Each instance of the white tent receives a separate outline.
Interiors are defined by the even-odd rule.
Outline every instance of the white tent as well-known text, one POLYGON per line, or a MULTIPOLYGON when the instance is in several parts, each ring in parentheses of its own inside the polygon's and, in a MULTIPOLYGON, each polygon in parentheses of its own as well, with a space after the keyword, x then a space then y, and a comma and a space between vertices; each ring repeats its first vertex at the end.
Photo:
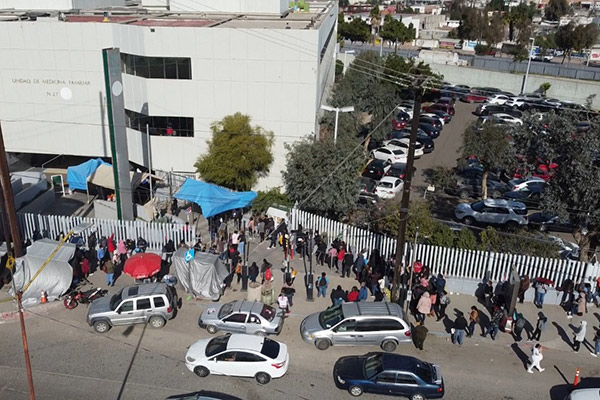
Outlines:
MULTIPOLYGON (((69 262, 73 257, 76 247, 74 244, 65 243, 58 251, 42 271, 25 291, 22 297, 24 305, 32 305, 40 302, 41 292, 45 291, 49 300, 55 300, 66 292, 69 288, 71 284, 73 276, 73 271, 69 262)), ((16 260, 14 279, 15 286, 19 291, 29 282, 40 269, 44 263, 60 243, 49 239, 42 239, 35 242, 27 248, 27 255, 16 260)), ((12 288, 10 294, 15 295, 12 288)))

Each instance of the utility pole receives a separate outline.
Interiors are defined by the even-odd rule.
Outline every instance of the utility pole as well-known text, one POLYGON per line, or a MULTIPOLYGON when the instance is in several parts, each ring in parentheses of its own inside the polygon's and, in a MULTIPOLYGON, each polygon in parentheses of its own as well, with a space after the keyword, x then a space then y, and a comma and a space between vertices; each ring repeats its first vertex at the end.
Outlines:
POLYGON ((0 183, 2 187, 0 198, 1 203, 0 210, 6 245, 10 256, 7 265, 11 272, 11 279, 16 296, 22 337, 23 347, 29 390, 29 400, 35 400, 35 394, 31 364, 22 303, 22 292, 17 290, 14 280, 14 259, 23 255, 22 243, 16 214, 12 189, 2 131, 0 123, 0 183))
POLYGON ((398 300, 399 296, 399 287, 400 277, 402 270, 406 235, 406 231, 409 207, 411 185, 412 181, 412 173, 414 161, 415 148, 417 136, 423 91, 423 86, 428 79, 419 76, 416 80, 413 86, 415 90, 415 100, 413 110, 413 114, 406 169, 405 179, 403 185, 400 213, 400 220, 398 228, 396 254, 396 260, 395 258, 396 267, 394 275, 391 298, 394 302, 398 300))

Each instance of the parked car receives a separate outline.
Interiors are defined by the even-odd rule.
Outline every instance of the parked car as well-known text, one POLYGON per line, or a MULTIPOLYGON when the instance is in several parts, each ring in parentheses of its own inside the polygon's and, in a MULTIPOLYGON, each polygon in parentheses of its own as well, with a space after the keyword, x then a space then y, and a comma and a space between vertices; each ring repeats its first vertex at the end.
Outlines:
POLYGON ((543 189, 543 187, 537 186, 533 186, 530 188, 523 188, 525 189, 511 191, 504 193, 504 198, 508 200, 516 201, 524 203, 527 207, 533 207, 538 208, 543 189))
POLYGON ((357 204, 357 207, 366 209, 371 207, 380 208, 379 199, 379 198, 376 194, 372 193, 361 192, 358 196, 356 204, 357 204))
POLYGON ((428 112, 442 111, 452 116, 456 115, 455 114, 455 110, 454 106, 447 104, 441 104, 435 103, 429 106, 425 107, 424 107, 423 111, 428 112))
POLYGON ((529 221, 529 225, 532 229, 536 229, 542 232, 550 231, 571 233, 575 230, 575 226, 568 220, 560 217, 555 214, 548 212, 536 212, 538 213, 533 213, 528 216, 529 221))
POLYGON ((373 179, 365 177, 361 177, 359 181, 359 187, 360 193, 374 193, 375 187, 377 186, 377 182, 373 179))
POLYGON ((368 163, 363 171, 362 176, 373 179, 377 181, 381 179, 389 169, 391 164, 386 161, 382 160, 372 159, 368 163))
POLYGON ((449 96, 442 96, 435 102, 438 104, 446 104, 452 106, 454 106, 455 102, 455 100, 453 97, 449 96))
POLYGON ((88 310, 86 320, 89 325, 98 333, 105 333, 114 326, 147 323, 153 328, 162 328, 166 322, 174 317, 178 304, 178 297, 175 289, 163 283, 148 283, 126 287, 111 297, 102 297, 94 300, 88 310))
MULTIPOLYGON (((431 153, 435 148, 434 141, 429 136, 419 129, 417 136, 417 143, 423 145, 423 152, 426 154, 431 153)), ((405 139, 410 139, 410 129, 404 129, 400 131, 392 131, 389 135, 388 133, 388 138, 405 139)))
MULTIPOLYGON (((408 155, 409 143, 409 138, 404 138, 400 139, 392 139, 384 141, 384 146, 390 148, 396 148, 403 149, 408 155)), ((422 144, 417 142, 415 145, 415 155, 414 153, 415 158, 421 157, 424 153, 422 144)))
POLYGON ((402 148, 394 147, 382 147, 371 151, 370 156, 371 158, 386 161, 390 164, 397 162, 407 162, 407 150, 402 148))
POLYGON ((273 378, 280 378, 287 372, 289 365, 289 355, 285 344, 263 337, 241 334, 227 334, 217 337, 199 340, 190 346, 185 356, 185 364, 188 369, 201 377, 205 377, 210 374, 243 377, 254 377, 259 384, 267 384, 273 378))
POLYGON ((401 192, 403 187, 403 180, 392 176, 384 176, 379 182, 375 190, 376 195, 383 199, 388 199, 393 198, 401 192))
POLYGON ((436 117, 429 117, 421 115, 419 119, 419 122, 426 123, 431 125, 437 129, 441 131, 443 129, 443 125, 444 125, 440 119, 436 117))
POLYGON ((534 177, 513 179, 509 180, 508 184, 509 190, 516 191, 521 190, 525 190, 530 189, 534 187, 542 188, 546 185, 546 181, 542 178, 533 176, 534 177))
POLYGON ((399 343, 412 343, 410 325, 405 319, 403 311, 399 304, 387 302, 351 302, 338 305, 321 312, 311 314, 304 319, 300 326, 301 335, 304 341, 312 343, 320 350, 327 350, 330 346, 343 345, 347 346, 360 345, 377 345, 387 352, 393 352, 399 343))
POLYGON ((505 105, 498 105, 485 103, 477 106, 476 110, 474 112, 475 115, 482 116, 486 116, 495 114, 499 113, 503 113, 511 115, 518 118, 522 118, 522 112, 521 112, 510 107, 505 105))
POLYGON ((409 121, 412 119, 413 115, 413 110, 412 106, 410 107, 404 107, 400 106, 397 108, 400 112, 396 115, 396 119, 400 121, 409 121))
POLYGON ((222 393, 202 390, 202 391, 190 393, 169 396, 166 400, 242 400, 242 399, 222 393))
POLYGON ((463 95, 460 99, 460 101, 470 103, 482 103, 486 102, 488 98, 486 94, 483 94, 474 92, 470 92, 463 95))
POLYGON ((375 393, 407 397, 413 400, 419 400, 440 398, 444 396, 444 384, 441 369, 438 365, 431 364, 410 356, 396 354, 378 353, 374 352, 359 356, 347 356, 339 358, 334 366, 333 374, 334 382, 339 389, 347 390, 353 396, 359 396, 364 392, 375 393))
POLYGON ((488 118, 490 118, 503 120, 509 124, 514 125, 523 125, 523 121, 521 119, 505 113, 495 113, 488 118))
POLYGON ((239 300, 221 304, 217 303, 208 305, 203 311, 199 318, 198 323, 199 327, 207 330, 209 333, 214 334, 221 331, 261 335, 274 334, 276 335, 280 333, 284 321, 283 312, 272 307, 256 301, 239 300))
POLYGON ((431 138, 434 139, 438 138, 440 134, 440 130, 436 128, 430 124, 422 122, 419 122, 418 127, 419 125, 419 130, 420 129, 431 138))
POLYGON ((503 105, 504 104, 510 99, 508 95, 502 94, 494 94, 490 96, 489 96, 487 100, 488 103, 491 104, 503 105))
MULTIPOLYGON (((461 198, 462 199, 466 199, 470 197, 479 197, 482 193, 482 179, 483 171, 474 168, 471 168, 458 172, 454 176, 455 185, 448 188, 448 192, 461 198)), ((508 187, 494 173, 488 173, 487 182, 487 190, 489 198, 501 198, 504 193, 508 191, 508 187)))
POLYGON ((422 113, 421 112, 420 117, 425 118, 429 118, 434 119, 440 122, 442 126, 442 127, 447 123, 445 119, 434 113, 422 113))
POLYGON ((455 210, 455 217, 461 222, 467 225, 471 225, 476 222, 488 224, 506 225, 509 228, 513 229, 519 226, 527 225, 528 222, 527 211, 525 204, 518 202, 509 201, 500 199, 488 199, 469 204, 463 203, 458 205, 455 210))
MULTIPOLYGON (((406 164, 404 163, 394 163, 386 173, 386 176, 390 176, 399 178, 403 180, 405 180, 404 179, 406 175, 406 164)), ((413 177, 417 168, 413 167, 412 171, 413 177)))
POLYGON ((400 130, 405 128, 408 126, 408 122, 407 121, 392 119, 392 129, 396 130, 400 130))
POLYGON ((441 111, 437 110, 439 111, 434 111, 430 114, 432 114, 436 115, 443 120, 445 124, 446 124, 452 121, 452 116, 449 114, 443 111, 441 111))

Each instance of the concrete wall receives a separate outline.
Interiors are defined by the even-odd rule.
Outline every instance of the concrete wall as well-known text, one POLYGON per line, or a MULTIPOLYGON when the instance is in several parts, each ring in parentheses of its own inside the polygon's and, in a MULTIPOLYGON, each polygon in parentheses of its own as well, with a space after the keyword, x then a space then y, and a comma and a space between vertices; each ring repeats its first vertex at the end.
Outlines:
MULTIPOLYGON (((465 84, 471 86, 483 86, 496 87, 516 94, 520 92, 521 87, 524 75, 485 70, 468 67, 461 67, 449 65, 430 64, 432 70, 443 75, 445 80, 453 84, 465 84)), ((524 92, 532 92, 538 89, 542 83, 548 82, 552 85, 547 93, 548 97, 584 104, 587 97, 591 94, 600 94, 600 82, 596 82, 554 77, 534 75, 530 74, 528 78, 527 85, 524 92)), ((596 96, 593 103, 593 108, 600 109, 600 96, 596 96)))
POLYGON ((21 213, 41 214, 53 206, 56 200, 56 196, 53 189, 51 187, 28 204, 22 208, 18 210, 20 214, 21 213))
POLYGON ((120 6, 124 6, 125 2, 124 0, 0 0, 0 9, 34 10, 52 10, 65 11, 75 9, 87 10, 94 9, 100 9, 105 7, 120 6))
POLYGON ((191 9, 195 12, 217 12, 238 13, 242 14, 246 13, 269 14, 281 14, 289 8, 289 0, 203 0, 201 3, 194 0, 179 0, 176 2, 167 2, 170 6, 170 11, 190 12, 191 9))
POLYGON ((49 183, 45 179, 39 181, 35 184, 31 184, 23 185, 22 190, 14 193, 15 208, 18 212, 23 207, 48 189, 49 183))
MULTIPOLYGON (((194 171, 194 162, 207 149, 206 142, 211 136, 210 124, 237 111, 250 115, 253 123, 274 132, 275 140, 272 151, 275 159, 270 175, 258 182, 257 189, 282 185, 281 172, 285 167, 285 143, 292 143, 315 131, 320 104, 334 76, 333 50, 335 42, 335 32, 324 59, 319 65, 321 46, 338 17, 335 9, 317 29, 260 29, 177 27, 159 26, 153 27, 106 23, 83 23, 41 19, 36 22, 0 22, 0 112, 7 151, 30 153, 63 154, 86 156, 110 156, 110 142, 108 138, 102 56, 102 48, 119 47, 124 53, 160 57, 189 57, 192 61, 192 80, 145 79, 123 74, 125 107, 138 112, 143 109, 154 116, 182 116, 194 118, 194 138, 151 136, 153 167, 161 170, 194 171)), ((128 136, 131 161, 147 166, 147 148, 145 134, 129 130, 128 136)))

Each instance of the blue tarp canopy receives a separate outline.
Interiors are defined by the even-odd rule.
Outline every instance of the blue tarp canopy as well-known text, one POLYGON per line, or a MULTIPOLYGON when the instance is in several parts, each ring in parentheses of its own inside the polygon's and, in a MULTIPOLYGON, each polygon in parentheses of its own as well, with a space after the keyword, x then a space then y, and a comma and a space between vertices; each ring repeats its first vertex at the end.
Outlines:
POLYGON ((95 159, 91 159, 79 165, 67 168, 67 182, 71 189, 86 190, 87 188, 87 178, 93 174, 99 166, 104 165, 112 166, 108 163, 99 158, 95 159))
POLYGON ((210 217, 229 210, 246 207, 257 197, 257 193, 253 191, 241 192, 234 192, 216 185, 187 178, 184 183, 177 193, 173 194, 175 198, 193 202, 202 207, 202 214, 206 217, 210 217))

